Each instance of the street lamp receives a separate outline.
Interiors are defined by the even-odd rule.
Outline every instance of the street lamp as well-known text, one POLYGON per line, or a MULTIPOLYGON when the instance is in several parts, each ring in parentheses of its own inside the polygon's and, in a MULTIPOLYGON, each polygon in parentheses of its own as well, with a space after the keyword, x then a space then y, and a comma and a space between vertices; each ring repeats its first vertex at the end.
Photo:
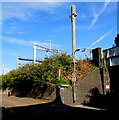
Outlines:
MULTIPOLYGON (((73 60, 74 66, 74 73, 76 73, 76 60, 77 59, 73 60)), ((76 52, 79 51, 80 51, 80 49, 76 49, 74 52, 75 57, 76 56, 76 52)))
POLYGON ((76 44, 76 19, 77 15, 76 11, 76 7, 77 6, 73 5, 71 7, 71 15, 70 15, 72 26, 72 57, 75 62, 76 55, 75 57, 76 44))
POLYGON ((78 51, 80 51, 80 49, 76 49, 74 52, 74 54, 78 51))
POLYGON ((76 49, 76 19, 77 15, 76 11, 76 7, 77 6, 73 5, 71 7, 71 15, 70 15, 72 26, 72 56, 74 65, 73 63, 74 71, 74 73, 72 73, 72 82, 74 82, 74 86, 72 87, 73 93, 73 101, 75 104, 76 100, 76 93, 75 88, 76 74, 76 69, 75 65, 76 59, 76 54, 75 54, 77 50, 78 52, 78 49, 76 49))
MULTIPOLYGON (((76 60, 74 60, 73 63, 74 72, 72 74, 72 81, 74 86, 73 87, 73 101, 75 104, 76 100, 76 83, 75 85, 76 79, 76 60)), ((78 50, 79 52, 80 50, 80 49, 76 49, 74 52, 74 56, 78 50)))

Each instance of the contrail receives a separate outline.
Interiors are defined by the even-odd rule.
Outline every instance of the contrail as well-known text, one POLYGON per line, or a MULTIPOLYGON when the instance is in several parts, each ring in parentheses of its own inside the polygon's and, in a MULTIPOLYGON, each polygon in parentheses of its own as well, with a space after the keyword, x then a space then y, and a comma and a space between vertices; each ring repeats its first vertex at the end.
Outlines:
POLYGON ((95 13, 94 18, 89 26, 88 30, 90 30, 94 25, 97 21, 99 17, 103 12, 104 14, 104 12, 109 4, 111 0, 106 0, 103 7, 99 12, 100 13, 95 13))
POLYGON ((93 46, 97 43, 99 42, 112 32, 112 30, 111 30, 105 34, 93 43, 91 44, 89 48, 93 48, 91 47, 93 46))

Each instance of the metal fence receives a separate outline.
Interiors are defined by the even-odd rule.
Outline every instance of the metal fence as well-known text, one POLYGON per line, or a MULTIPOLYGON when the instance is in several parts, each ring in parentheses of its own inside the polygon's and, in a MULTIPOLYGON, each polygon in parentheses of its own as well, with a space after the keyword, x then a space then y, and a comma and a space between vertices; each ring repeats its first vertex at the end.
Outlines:
POLYGON ((108 67, 112 66, 119 65, 119 46, 115 46, 117 47, 114 47, 107 49, 103 51, 103 55, 105 59, 106 65, 108 67))

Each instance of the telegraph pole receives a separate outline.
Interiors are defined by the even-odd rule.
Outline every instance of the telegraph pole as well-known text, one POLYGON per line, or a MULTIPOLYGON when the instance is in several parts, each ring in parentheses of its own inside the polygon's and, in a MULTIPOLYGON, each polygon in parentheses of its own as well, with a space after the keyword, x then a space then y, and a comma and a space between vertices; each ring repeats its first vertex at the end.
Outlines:
POLYGON ((77 14, 76 13, 76 9, 75 5, 72 5, 71 8, 71 15, 70 16, 72 24, 72 55, 74 66, 73 65, 74 69, 74 73, 72 75, 72 82, 74 83, 73 90, 73 101, 75 104, 76 100, 76 90, 75 86, 76 78, 76 20, 77 14))

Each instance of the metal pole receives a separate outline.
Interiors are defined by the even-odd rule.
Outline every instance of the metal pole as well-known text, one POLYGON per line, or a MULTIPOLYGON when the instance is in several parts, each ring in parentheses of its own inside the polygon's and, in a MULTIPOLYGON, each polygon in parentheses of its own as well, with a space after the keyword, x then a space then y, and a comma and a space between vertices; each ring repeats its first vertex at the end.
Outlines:
POLYGON ((75 52, 76 48, 76 23, 75 25, 76 21, 76 18, 77 14, 76 13, 76 9, 75 5, 72 5, 71 8, 71 16, 70 14, 72 25, 72 55, 74 62, 76 58, 75 52))
POLYGON ((2 75, 4 75, 4 63, 2 66, 2 75))
POLYGON ((36 46, 37 48, 36 43, 35 41, 33 45, 34 51, 34 57, 33 61, 34 59, 34 65, 36 62, 36 46))
POLYGON ((75 104, 76 100, 76 88, 75 88, 76 74, 75 75, 76 72, 76 68, 75 64, 76 60, 76 53, 75 55, 76 47, 76 23, 75 25, 76 21, 76 18, 77 14, 76 13, 76 9, 75 5, 72 5, 71 8, 71 16, 70 14, 72 25, 72 56, 74 64, 74 72, 75 78, 73 90, 73 101, 75 104))
POLYGON ((59 71, 59 79, 60 81, 61 73, 61 69, 59 69, 58 73, 59 71))
POLYGON ((74 60, 74 68, 75 80, 73 84, 74 84, 73 89, 73 98, 74 98, 73 102, 76 103, 76 83, 75 85, 76 79, 76 65, 74 60))
POLYGON ((16 65, 16 70, 19 66, 19 61, 17 56, 16 65))
MULTIPOLYGON (((51 51, 52 45, 51 41, 53 40, 48 40, 49 42, 49 48, 51 51)), ((48 57, 49 51, 47 51, 46 53, 47 59, 48 57)))

